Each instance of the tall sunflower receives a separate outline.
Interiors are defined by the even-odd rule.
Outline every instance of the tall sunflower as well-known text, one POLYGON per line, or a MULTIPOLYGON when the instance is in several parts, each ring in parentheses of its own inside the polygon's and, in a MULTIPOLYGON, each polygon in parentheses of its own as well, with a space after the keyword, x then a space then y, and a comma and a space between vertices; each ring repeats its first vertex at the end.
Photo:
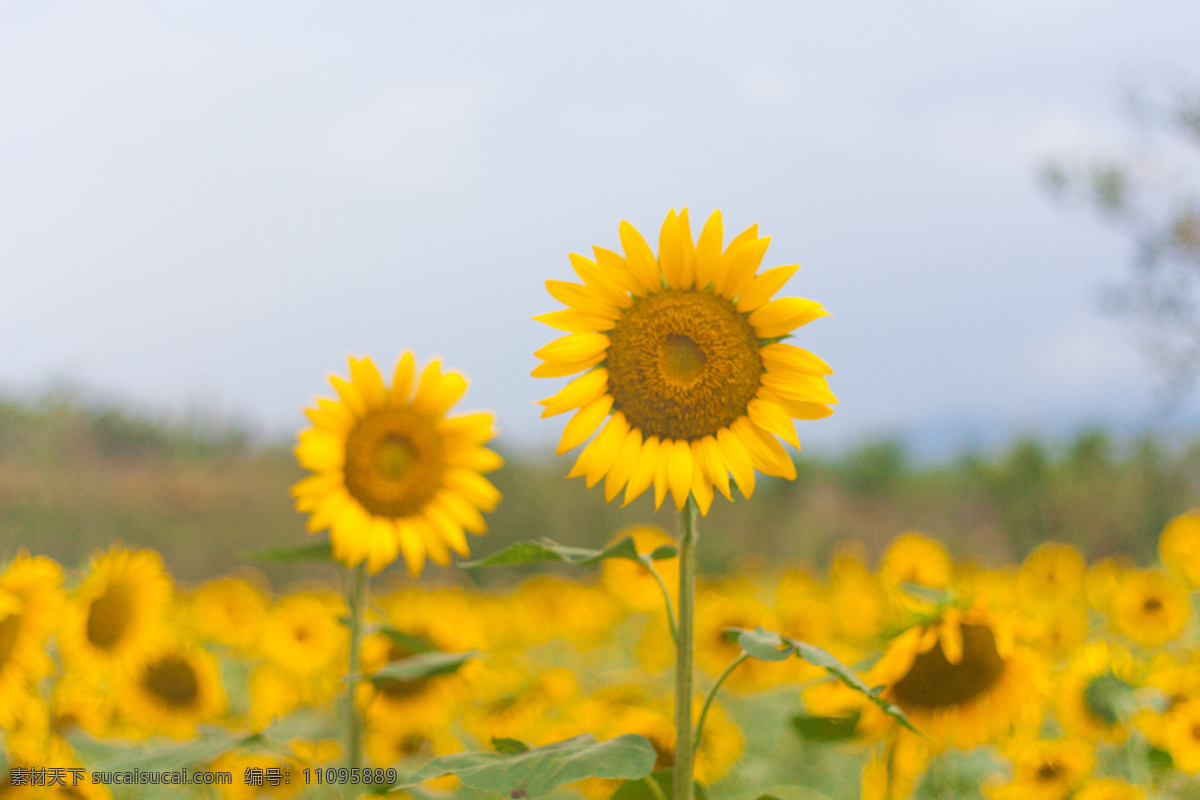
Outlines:
POLYGON ((350 360, 350 381, 332 375, 331 381, 340 399, 319 398, 317 407, 305 410, 314 425, 300 434, 296 454, 302 466, 316 473, 292 487, 298 510, 309 513, 308 528, 312 533, 328 528, 335 558, 352 567, 364 562, 373 575, 402 553, 412 576, 419 576, 427 556, 438 564, 449 564, 451 550, 465 557, 469 551, 464 531, 482 535, 487 528, 480 511, 493 511, 500 497, 494 486, 480 474, 500 467, 503 459, 482 445, 494 437, 492 414, 480 412, 454 416, 446 415, 467 389, 467 380, 456 372, 443 372, 437 359, 425 366, 414 386, 415 362, 411 352, 400 356, 391 387, 386 387, 376 365, 368 358, 350 360))
POLYGON ((771 299, 799 267, 781 266, 757 274, 769 242, 753 225, 724 246, 721 212, 715 210, 694 242, 686 209, 668 214, 660 232, 658 256, 629 222, 619 227, 624 256, 597 246, 594 261, 576 253, 569 257, 583 284, 552 280, 546 282, 550 294, 568 307, 535 318, 567 334, 534 353, 544 362, 533 371, 535 377, 563 377, 583 372, 555 395, 542 401, 544 418, 576 409, 557 448, 561 455, 600 431, 581 453, 570 476, 585 476, 590 488, 603 477, 609 501, 624 487, 626 504, 653 486, 658 507, 669 491, 681 511, 690 493, 705 514, 717 489, 731 500, 731 480, 747 498, 755 487, 754 470, 794 480, 794 464, 776 436, 799 448, 792 419, 816 419, 833 413, 828 404, 837 402, 826 382, 830 366, 809 351, 781 342, 794 329, 828 313, 817 302, 798 298, 771 299))

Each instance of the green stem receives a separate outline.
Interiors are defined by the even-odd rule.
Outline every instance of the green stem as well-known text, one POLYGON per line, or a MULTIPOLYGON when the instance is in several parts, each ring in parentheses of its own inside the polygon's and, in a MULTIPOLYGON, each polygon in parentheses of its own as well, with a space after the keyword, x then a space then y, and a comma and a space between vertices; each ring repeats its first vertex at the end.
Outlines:
POLYGON ((647 567, 659 586, 662 593, 666 608, 667 618, 670 633, 673 641, 678 647, 678 639, 677 626, 674 608, 668 589, 662 578, 653 565, 653 561, 648 560, 647 567))
POLYGON ((367 583, 365 572, 365 564, 360 564, 352 570, 348 569, 349 579, 347 589, 347 597, 349 609, 349 618, 348 622, 350 635, 349 674, 352 679, 348 681, 347 698, 347 766, 352 769, 362 767, 362 731, 356 705, 357 677, 360 671, 360 655, 362 632, 362 619, 367 583))
POLYGON ((690 495, 680 514, 679 576, 677 646, 675 686, 675 717, 676 739, 673 790, 673 800, 693 800, 694 796, 692 727, 691 714, 693 687, 693 641, 696 565, 696 525, 697 507, 690 495))
POLYGON ((701 739, 703 727, 708 711, 716 696, 719 688, 726 678, 742 663, 749 658, 749 655, 743 652, 721 673, 709 691, 704 702, 695 730, 693 737, 694 744, 693 749, 698 750, 701 739))

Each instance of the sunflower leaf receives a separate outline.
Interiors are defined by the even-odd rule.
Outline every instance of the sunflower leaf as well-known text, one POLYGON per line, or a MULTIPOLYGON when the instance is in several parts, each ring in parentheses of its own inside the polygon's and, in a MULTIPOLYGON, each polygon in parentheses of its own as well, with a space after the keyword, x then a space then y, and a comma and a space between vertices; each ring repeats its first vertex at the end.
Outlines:
POLYGON ((793 647, 785 643, 779 634, 767 631, 759 627, 753 631, 737 628, 730 628, 726 630, 726 634, 732 634, 743 651, 752 658, 764 661, 780 661, 785 660, 793 655, 795 651, 793 647))
POLYGON ((637 561, 641 560, 631 536, 626 536, 615 543, 602 550, 561 545, 549 539, 521 542, 514 544, 500 552, 484 558, 463 562, 459 566, 465 569, 471 569, 479 567, 551 562, 560 562, 576 565, 590 565, 609 558, 620 558, 637 561))
MULTIPOLYGON (((656 770, 640 780, 629 780, 623 783, 612 796, 609 800, 659 800, 659 798, 671 798, 673 794, 673 770, 669 768, 656 770), (660 795, 656 795, 652 789, 647 785, 647 781, 652 781, 659 787, 660 795)), ((710 800, 710 795, 703 784, 696 782, 694 786, 694 800, 710 800)))
POLYGON ((494 751, 500 753, 520 753, 528 751, 529 747, 524 742, 515 739, 500 737, 492 737, 491 742, 494 751))
POLYGON ((673 545, 661 545, 647 556, 652 560, 666 560, 678 556, 678 549, 673 545))
POLYGON ((417 654, 407 658, 391 662, 379 670, 364 677, 376 685, 385 681, 410 681, 425 677, 450 674, 458 670, 465 661, 478 655, 473 651, 459 653, 448 653, 432 651, 417 654))
POLYGON ((791 725, 803 739, 810 741, 844 741, 852 738, 855 732, 859 718, 859 714, 855 713, 847 717, 813 716, 802 714, 796 715, 791 718, 791 725))
POLYGON ((243 555, 243 559, 262 562, 294 562, 333 561, 332 548, 328 541, 323 542, 307 543, 299 545, 286 545, 248 553, 243 555))
POLYGON ((367 630, 371 633, 380 633, 385 635, 395 644, 415 654, 434 651, 435 647, 427 640, 421 637, 406 633, 386 625, 368 626, 367 630))
POLYGON ((436 757, 415 771, 403 775, 393 788, 406 788, 443 775, 454 774, 468 788, 502 793, 513 799, 545 795, 560 785, 592 777, 635 780, 650 774, 655 760, 655 752, 649 741, 639 735, 627 734, 599 743, 592 734, 584 735, 520 752, 470 752, 436 757))
POLYGON ((138 771, 173 772, 195 764, 207 763, 222 754, 236 748, 245 737, 213 732, 194 741, 178 745, 146 749, 129 750, 101 760, 92 767, 93 772, 115 772, 138 771))

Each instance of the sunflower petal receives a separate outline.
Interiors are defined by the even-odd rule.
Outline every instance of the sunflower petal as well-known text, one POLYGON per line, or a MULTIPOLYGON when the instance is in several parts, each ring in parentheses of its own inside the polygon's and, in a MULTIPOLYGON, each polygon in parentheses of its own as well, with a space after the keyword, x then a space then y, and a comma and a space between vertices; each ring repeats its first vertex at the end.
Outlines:
POLYGON ((353 413, 345 404, 325 398, 318 398, 318 407, 305 409, 306 414, 315 427, 320 428, 326 431, 344 436, 354 427, 358 420, 353 413))
POLYGON ((828 364, 811 352, 793 345, 781 342, 776 342, 761 348, 759 352, 765 367, 768 371, 775 372, 827 375, 833 374, 833 370, 828 364))
POLYGON ((491 472, 504 466, 504 459, 495 451, 482 447, 470 447, 465 449, 453 448, 447 448, 446 454, 447 462, 450 466, 466 468, 481 473, 491 472))
POLYGON ((567 424, 557 449, 557 454, 560 455, 577 446, 594 433, 613 406, 613 397, 606 394, 588 404, 575 413, 567 424))
POLYGON ((690 443, 684 440, 678 440, 673 443, 668 462, 668 479, 671 492, 678 510, 682 512, 692 485, 693 461, 690 443))
POLYGON ((720 210, 714 210, 703 227, 696 248, 696 267, 695 286, 700 289, 705 289, 713 280, 720 262, 723 240, 723 222, 720 210))
POLYGON ((642 295, 647 290, 656 290, 661 288, 661 276, 658 264, 649 246, 639 232, 628 221, 622 221, 619 226, 619 235, 625 254, 625 260, 628 270, 637 282, 642 295))
POLYGON ((617 411, 610 418, 608 422, 587 448, 595 450, 588 465, 586 476, 586 486, 591 489, 611 467, 616 458, 622 444, 629 429, 623 412, 617 411))
POLYGON ((752 422, 765 430, 778 435, 793 446, 799 448, 800 444, 792 418, 778 405, 769 401, 756 397, 747 404, 747 414, 752 422))
POLYGON ((413 518, 416 527, 426 548, 429 559, 442 566, 450 565, 451 559, 450 552, 445 542, 431 521, 423 514, 413 518))
POLYGON ((637 279, 632 275, 624 258, 611 250, 594 246, 593 251, 596 258, 597 265, 612 281, 616 283, 627 293, 631 295, 640 294, 644 291, 637 279))
POLYGON ((753 463, 745 446, 741 441, 727 426, 717 431, 717 440, 726 464, 743 496, 748 499, 752 496, 755 486, 755 479, 753 463))
POLYGON ((300 463, 304 468, 317 472, 329 470, 340 470, 344 464, 345 454, 345 437, 320 429, 312 428, 302 432, 299 436, 295 454, 300 463))
POLYGON ((619 308, 628 308, 632 303, 632 299, 617 280, 600 268, 596 263, 579 254, 571 253, 569 257, 573 268, 585 285, 599 295, 606 301, 619 308))
POLYGON ((400 357, 394 372, 392 385, 389 392, 392 403, 397 404, 406 404, 409 399, 415 372, 415 360, 412 352, 406 351, 400 357))
POLYGON ((763 374, 760 380, 763 387, 782 399, 813 403, 824 403, 837 404, 837 398, 830 390, 824 376, 795 374, 783 375, 768 372, 763 374))
POLYGON ((611 502, 630 478, 637 464, 642 447, 642 438, 640 430, 632 427, 626 434, 616 457, 605 478, 605 489, 606 501, 611 502))
POLYGON ((400 519, 395 521, 395 527, 398 544, 405 561, 410 576, 414 578, 418 577, 422 571, 426 556, 426 547, 416 527, 409 521, 405 519, 400 519))
POLYGON ((424 516, 432 525, 437 533, 448 546, 461 557, 469 556, 469 547, 462 526, 442 507, 435 500, 426 505, 423 511, 424 516))
POLYGON ((554 280, 547 280, 545 284, 551 296, 573 309, 586 314, 602 317, 607 320, 617 320, 621 313, 616 305, 607 301, 601 296, 585 286, 569 282, 554 280))
POLYGON ((574 333, 587 333, 610 330, 614 327, 614 322, 601 316, 592 315, 569 308, 534 316, 533 320, 541 322, 559 330, 574 333))
POLYGON ((670 488, 669 479, 669 468, 673 446, 673 440, 663 440, 660 445, 660 452, 655 466, 654 483, 655 505, 656 511, 660 508, 670 488))
POLYGON ((494 415, 489 412, 475 412, 439 419, 435 425, 435 430, 446 442, 448 446, 461 445, 477 445, 482 444, 494 437, 495 433, 493 429, 494 415))
POLYGON ((744 313, 751 312, 768 302, 775 293, 779 291, 799 268, 799 265, 786 265, 770 269, 754 277, 745 290, 740 295, 736 304, 737 311, 744 313))
POLYGON ((330 375, 330 381, 344 404, 353 412, 356 418, 361 419, 368 411, 365 399, 357 387, 338 376, 330 375))
POLYGON ((704 473, 708 481, 716 487, 727 499, 732 500, 728 472, 720 448, 715 437, 710 435, 693 441, 693 457, 696 463, 704 473))
POLYGON ((636 465, 628 480, 623 505, 627 505, 643 493, 653 483, 656 473, 661 440, 656 436, 650 436, 643 441, 636 465))
POLYGON ((439 491, 434 500, 444 510, 464 529, 474 534, 481 535, 487 531, 486 521, 477 509, 458 494, 444 489, 439 491))
POLYGON ((756 468, 763 473, 792 480, 796 477, 795 466, 787 452, 771 434, 761 429, 747 417, 742 417, 730 425, 731 429, 745 446, 756 468))
POLYGON ((668 286, 679 289, 691 288, 695 275, 695 254, 685 208, 680 216, 672 209, 668 214, 661 228, 659 244, 659 261, 663 276, 668 286))
POLYGON ((601 368, 590 371, 570 382, 556 394, 537 402, 545 407, 541 417, 545 418, 559 414, 575 408, 579 408, 592 402, 607 392, 609 375, 606 369, 601 368))
POLYGON ((773 300, 760 307, 749 316, 748 320, 760 338, 767 339, 782 336, 815 319, 829 315, 818 302, 801 298, 786 297, 773 300))
POLYGON ((789 400, 780 398, 775 401, 791 417, 795 419, 812 420, 828 417, 834 413, 832 408, 822 403, 789 400))
POLYGON ((583 361, 569 362, 547 361, 535 368, 530 374, 534 377, 566 377, 591 368, 604 360, 605 354, 601 353, 583 361))
POLYGON ((482 511, 490 512, 495 508, 501 497, 499 491, 484 477, 473 471, 460 468, 447 468, 444 478, 445 486, 459 494, 482 511))
POLYGON ((457 372, 442 373, 440 362, 434 359, 422 372, 411 406, 413 410, 431 417, 441 417, 467 390, 467 380, 457 372))
POLYGON ((742 247, 732 260, 729 266, 722 295, 731 300, 743 293, 751 283, 761 263, 770 242, 770 237, 762 237, 742 247))
POLYGON ((573 333, 555 340, 535 351, 534 355, 546 361, 570 362, 587 360, 598 354, 603 354, 609 346, 609 337, 601 333, 573 333))
POLYGON ((385 405, 388 395, 387 390, 377 367, 369 357, 361 359, 350 358, 350 371, 351 379, 361 394, 368 410, 377 410, 385 405))
POLYGON ((717 294, 724 296, 724 292, 728 281, 730 268, 741 251, 750 244, 758 240, 756 223, 733 238, 725 249, 717 263, 713 278, 713 288, 717 294))
POLYGON ((714 498, 714 490, 713 485, 703 473, 697 464, 692 475, 691 493, 695 500, 702 516, 706 516, 714 498))

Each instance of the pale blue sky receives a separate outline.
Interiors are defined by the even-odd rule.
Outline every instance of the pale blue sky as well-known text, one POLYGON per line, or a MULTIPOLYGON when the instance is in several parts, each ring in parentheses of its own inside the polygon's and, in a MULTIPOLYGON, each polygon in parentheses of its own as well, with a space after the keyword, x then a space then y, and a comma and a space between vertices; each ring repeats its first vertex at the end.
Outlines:
POLYGON ((401 349, 442 357, 473 379, 465 406, 492 408, 509 442, 534 444, 556 438, 562 422, 539 420, 533 402, 563 382, 528 378, 535 349, 555 335, 529 317, 558 307, 541 286, 546 278, 570 279, 568 252, 618 246, 617 222, 628 218, 651 238, 669 208, 688 205, 695 220, 720 206, 729 231, 756 222, 773 237, 767 264, 802 263, 784 293, 818 299, 834 314, 801 330, 799 342, 828 360, 842 405, 831 419, 800 425, 801 440, 834 449, 880 431, 941 431, 956 442, 1034 427, 1060 431, 1089 420, 1136 427, 1150 413, 1153 378, 1133 348, 1132 331, 1098 312, 1098 288, 1126 272, 1130 245, 1088 213, 1051 204, 1035 180, 1044 157, 1121 153, 1135 141, 1119 101, 1123 86, 1200 84, 1200 5, 1192 3, 1076 2, 801 4, 566 3, 502 4, 307 3, 289 2, 0 3, 0 388, 28 394, 59 380, 167 412, 199 404, 284 433, 302 425, 301 410, 352 353, 373 355, 390 366, 401 349))

